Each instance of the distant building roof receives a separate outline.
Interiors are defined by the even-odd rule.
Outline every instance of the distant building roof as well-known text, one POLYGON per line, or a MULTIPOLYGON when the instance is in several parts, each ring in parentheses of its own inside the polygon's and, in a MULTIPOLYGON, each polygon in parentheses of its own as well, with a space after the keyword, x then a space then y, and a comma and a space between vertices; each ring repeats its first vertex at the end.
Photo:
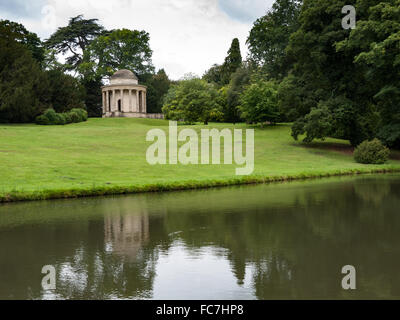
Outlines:
POLYGON ((110 80, 110 84, 113 85, 117 85, 122 84, 120 85, 133 84, 138 84, 138 78, 133 72, 129 70, 124 69, 116 72, 111 76, 110 80))

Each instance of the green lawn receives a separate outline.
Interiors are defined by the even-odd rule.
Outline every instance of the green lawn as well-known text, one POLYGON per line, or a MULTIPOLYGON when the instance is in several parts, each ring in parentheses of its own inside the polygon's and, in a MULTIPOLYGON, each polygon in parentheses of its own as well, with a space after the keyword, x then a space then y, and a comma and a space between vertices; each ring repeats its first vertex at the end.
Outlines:
MULTIPOLYGON (((255 134, 255 171, 251 177, 236 177, 235 172, 237 165, 185 165, 150 166, 146 161, 146 150, 151 143, 146 142, 146 134, 151 128, 162 127, 168 132, 168 122, 161 120, 135 119, 91 119, 86 123, 63 126, 12 125, 0 125, 0 202, 16 200, 43 199, 64 197, 178 189, 280 180, 286 179, 334 175, 352 173, 388 171, 400 171, 400 161, 392 160, 387 165, 363 165, 355 163, 349 150, 347 142, 330 139, 324 142, 317 142, 308 147, 291 139, 289 125, 280 125, 273 127, 257 128, 255 134)), ((212 124, 208 127, 225 128, 246 128, 246 125, 212 124)), ((190 126, 198 130, 204 126, 190 126)))

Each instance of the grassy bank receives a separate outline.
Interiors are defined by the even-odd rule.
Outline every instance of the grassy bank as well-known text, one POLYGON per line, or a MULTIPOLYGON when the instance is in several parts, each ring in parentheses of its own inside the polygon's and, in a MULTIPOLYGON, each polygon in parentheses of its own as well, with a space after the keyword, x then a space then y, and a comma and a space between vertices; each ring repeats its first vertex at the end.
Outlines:
MULTIPOLYGON (((62 198, 158 191, 191 189, 242 184, 258 183, 351 174, 400 171, 400 161, 392 160, 384 165, 365 165, 354 163, 350 147, 347 142, 331 139, 324 142, 317 142, 307 147, 291 138, 289 125, 255 129, 255 172, 249 177, 237 177, 235 173, 236 165, 180 165, 150 166, 146 161, 146 150, 151 143, 146 142, 146 135, 149 130, 159 126, 168 131, 168 122, 160 120, 134 119, 91 119, 86 123, 63 126, 45 127, 33 125, 0 125, 0 202, 62 198)), ((247 128, 243 125, 214 124, 209 126, 219 128, 247 128)), ((203 126, 190 127, 200 130, 203 126)))

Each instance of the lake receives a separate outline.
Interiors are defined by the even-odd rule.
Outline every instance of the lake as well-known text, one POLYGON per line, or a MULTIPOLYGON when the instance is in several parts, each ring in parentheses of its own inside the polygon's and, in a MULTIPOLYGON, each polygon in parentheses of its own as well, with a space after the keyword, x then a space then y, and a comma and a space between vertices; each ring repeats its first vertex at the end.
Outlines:
POLYGON ((248 299, 400 299, 400 174, 389 174, 323 179, 286 183, 154 194, 18 203, 0 205, 0 299, 248 299), (357 290, 345 291, 340 284, 344 276, 341 272, 344 265, 353 265, 357 272, 357 290), (43 276, 42 268, 47 265, 55 266, 56 274, 56 290, 43 290, 41 284, 43 276))

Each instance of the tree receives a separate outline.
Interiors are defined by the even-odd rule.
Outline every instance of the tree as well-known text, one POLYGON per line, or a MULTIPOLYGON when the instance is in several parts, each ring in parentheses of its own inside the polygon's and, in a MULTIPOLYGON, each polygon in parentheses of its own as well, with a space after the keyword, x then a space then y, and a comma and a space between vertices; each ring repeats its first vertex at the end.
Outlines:
POLYGON ((257 81, 246 88, 240 98, 241 104, 239 108, 241 112, 241 117, 248 123, 260 123, 269 122, 275 124, 279 119, 280 115, 278 106, 277 91, 277 86, 275 83, 268 81, 257 81))
MULTIPOLYGON (((68 26, 59 28, 46 42, 46 46, 49 50, 46 60, 46 67, 49 69, 55 69, 79 72, 85 52, 93 40, 102 34, 106 33, 103 27, 98 23, 98 19, 84 19, 83 14, 70 18, 68 26), (61 67, 57 62, 56 55, 58 54, 67 55, 66 64, 61 67)), ((101 91, 102 81, 101 77, 95 75, 90 77, 84 75, 81 80, 86 90, 86 96, 85 103, 90 117, 97 116, 101 116, 101 91)))
POLYGON ((221 119, 222 114, 218 107, 216 100, 218 95, 217 90, 211 85, 204 80, 198 79, 182 80, 176 85, 172 86, 165 97, 163 111, 167 119, 187 122, 188 123, 202 122, 207 125, 209 121, 221 119))
POLYGON ((45 58, 45 49, 42 42, 38 36, 34 33, 30 32, 21 24, 7 20, 0 20, 0 26, 7 28, 14 34, 14 39, 18 42, 26 46, 26 47, 31 53, 33 58, 41 65, 45 58))
POLYGON ((256 20, 247 40, 250 52, 250 59, 256 62, 268 75, 272 79, 280 80, 286 76, 291 67, 291 63, 285 51, 289 41, 290 35, 299 28, 298 18, 301 10, 302 0, 277 0, 273 5, 271 10, 264 16, 256 20))
POLYGON ((143 84, 147 86, 147 109, 148 113, 162 113, 163 101, 164 97, 168 91, 171 85, 171 81, 166 73, 164 69, 160 69, 156 74, 150 74, 146 79, 140 79, 143 84))
POLYGON ((116 70, 127 69, 136 73, 139 77, 153 72, 154 68, 152 64, 152 51, 149 44, 150 38, 149 34, 144 31, 122 29, 114 30, 95 39, 85 52, 84 61, 80 67, 80 71, 84 76, 95 77, 102 77, 111 76, 116 70))
POLYGON ((368 98, 376 107, 379 112, 379 116, 381 124, 375 131, 374 137, 378 135, 389 147, 396 147, 400 146, 400 85, 399 81, 400 69, 400 0, 384 1, 373 1, 373 5, 369 7, 371 3, 364 0, 358 2, 358 11, 369 18, 358 21, 356 29, 352 31, 349 37, 338 43, 336 47, 338 52, 343 52, 347 55, 354 57, 354 62, 356 66, 362 73, 370 91, 368 98))
POLYGON ((20 36, 12 25, 2 24, 0 27, 0 122, 12 122, 17 123, 33 121, 41 112, 45 110, 49 103, 46 92, 48 85, 47 79, 41 70, 37 61, 32 57, 32 53, 25 44, 21 43, 20 36))
POLYGON ((83 14, 70 19, 68 26, 59 28, 46 42, 47 49, 54 49, 57 54, 69 55, 66 60, 68 70, 73 70, 77 71, 79 66, 83 60, 83 55, 87 48, 93 40, 104 32, 104 28, 98 23, 98 19, 83 19, 83 14))
POLYGON ((297 117, 292 136, 297 137, 299 132, 305 132, 307 142, 328 136, 349 139, 353 145, 358 145, 362 141, 376 137, 385 126, 399 124, 399 94, 398 77, 400 68, 398 47, 400 26, 399 19, 399 0, 357 0, 357 28, 353 30, 345 30, 340 26, 343 16, 341 11, 346 2, 342 0, 305 0, 299 20, 300 28, 291 36, 287 51, 288 57, 294 61, 292 72, 281 85, 279 96, 284 98, 280 103, 284 110, 289 110, 290 114, 297 117), (332 126, 318 126, 321 130, 316 130, 315 123, 324 124, 327 118, 332 122, 332 126))
POLYGON ((222 84, 227 84, 230 82, 232 74, 236 72, 236 70, 240 67, 242 63, 242 59, 239 40, 236 37, 232 42, 231 46, 228 52, 228 56, 225 59, 225 61, 221 68, 221 78, 222 84))
POLYGON ((218 86, 222 85, 222 66, 217 64, 215 64, 208 70, 207 70, 203 76, 203 79, 210 83, 216 84, 218 86))
POLYGON ((49 82, 48 91, 47 95, 52 108, 58 113, 64 113, 69 111, 75 108, 85 109, 85 89, 78 80, 70 75, 65 74, 59 70, 52 70, 45 72, 49 82))
POLYGON ((241 122, 240 111, 239 107, 241 103, 240 101, 240 97, 244 90, 246 86, 250 84, 251 76, 251 70, 248 64, 243 64, 232 76, 231 81, 228 87, 227 94, 227 102, 223 110, 224 118, 224 122, 235 123, 241 122))

